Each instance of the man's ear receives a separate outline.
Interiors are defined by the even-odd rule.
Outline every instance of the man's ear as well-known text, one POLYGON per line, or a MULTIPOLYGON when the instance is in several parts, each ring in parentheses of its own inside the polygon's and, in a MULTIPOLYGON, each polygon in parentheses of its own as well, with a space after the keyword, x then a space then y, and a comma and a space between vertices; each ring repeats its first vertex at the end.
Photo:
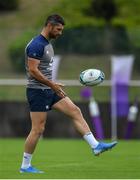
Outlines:
POLYGON ((53 26, 51 23, 48 23, 47 26, 49 30, 51 30, 53 26))
POLYGON ((49 21, 47 25, 49 28, 51 25, 51 23, 49 21))

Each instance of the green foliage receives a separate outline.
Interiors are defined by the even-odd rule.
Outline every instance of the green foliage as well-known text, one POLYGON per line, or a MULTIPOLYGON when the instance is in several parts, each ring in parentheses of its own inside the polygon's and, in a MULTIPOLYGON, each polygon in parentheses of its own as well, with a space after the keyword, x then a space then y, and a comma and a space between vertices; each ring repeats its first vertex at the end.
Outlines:
POLYGON ((35 34, 35 32, 33 31, 28 31, 24 33, 23 34, 22 36, 17 38, 14 42, 11 43, 9 49, 8 53, 10 57, 11 63, 15 71, 19 72, 23 72, 25 71, 25 67, 24 62, 25 64, 25 59, 24 55, 25 47, 27 44, 30 39, 31 41, 31 39, 35 34))
MULTIPOLYGON (((52 13, 55 12, 59 13, 65 17, 67 26, 70 27, 74 27, 80 25, 92 25, 97 26, 105 24, 105 22, 103 19, 99 18, 98 19, 94 16, 91 16, 85 15, 85 11, 88 11, 86 10, 91 8, 91 6, 92 0, 80 0, 72 1, 64 0, 60 0, 60 2, 56 7, 52 9, 52 13)), ((112 20, 112 24, 116 25, 120 24, 125 26, 126 28, 139 27, 140 15, 139 17, 140 12, 139 9, 140 5, 140 1, 138 0, 127 1, 125 0, 114 0, 114 2, 116 5, 116 16, 112 20)), ((111 0, 103 0, 107 2, 111 0)), ((97 0, 97 2, 101 1, 102 0, 97 0)))
POLYGON ((95 25, 94 26, 105 23, 101 20, 97 20, 96 18, 90 17, 85 15, 85 10, 89 8, 91 0, 77 0, 75 1, 61 0, 59 4, 54 8, 52 9, 52 13, 56 12, 57 13, 63 16, 64 16, 66 23, 67 28, 71 28, 79 26, 93 25, 95 25))
POLYGON ((0 11, 3 11, 14 10, 18 9, 19 4, 19 0, 0 0, 0 11))
MULTIPOLYGON (((65 54, 65 53, 88 54, 102 54, 100 53, 108 54, 112 53, 116 54, 131 53, 132 43, 135 44, 136 40, 139 44, 138 38, 133 39, 133 42, 130 41, 126 30, 125 25, 132 25, 133 23, 138 24, 138 16, 132 16, 132 13, 138 12, 139 1, 133 0, 133 4, 130 0, 127 4, 125 0, 120 0, 112 1, 114 3, 115 1, 116 6, 119 11, 117 17, 114 18, 112 22, 112 26, 105 26, 105 21, 102 19, 96 19, 98 18, 85 15, 85 10, 90 8, 92 0, 80 0, 72 1, 60 0, 57 6, 53 7, 51 13, 58 13, 64 17, 66 22, 66 28, 62 37, 61 37, 56 41, 54 42, 55 52, 65 54), (117 25, 121 23, 123 25, 117 25), (128 15, 131 14, 131 17, 128 15)), ((26 44, 31 37, 32 39, 33 33, 31 33, 29 38, 24 36, 28 36, 28 32, 25 32, 22 36, 16 39, 10 46, 9 52, 12 64, 16 71, 23 71, 24 67, 23 65, 24 53, 24 49, 26 44)), ((42 18, 37 18, 37 22, 36 26, 37 28, 44 23, 45 15, 40 17, 42 18)), ((113 10, 112 14, 110 17, 115 15, 116 10, 113 10)), ((102 0, 106 3, 110 1, 102 0)), ((99 0, 97 0, 96 3, 99 2, 99 0)), ((135 34, 135 32, 132 33, 135 34)))
POLYGON ((114 1, 115 0, 92 0, 91 3, 90 7, 91 8, 87 9, 86 13, 87 11, 87 15, 94 16, 98 18, 102 18, 105 19, 106 22, 110 22, 112 18, 116 16, 117 14, 117 7, 114 1))

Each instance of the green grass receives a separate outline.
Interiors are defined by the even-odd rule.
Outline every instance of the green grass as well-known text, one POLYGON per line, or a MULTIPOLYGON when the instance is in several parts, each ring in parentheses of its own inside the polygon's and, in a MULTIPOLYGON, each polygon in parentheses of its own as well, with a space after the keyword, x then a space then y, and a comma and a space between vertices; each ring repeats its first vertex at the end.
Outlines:
POLYGON ((64 139, 55 140, 45 139, 40 141, 37 148, 32 161, 33 165, 46 172, 43 174, 19 174, 19 168, 21 164, 22 154, 23 149, 24 141, 23 139, 0 139, 0 178, 7 178, 32 179, 30 178, 37 179, 62 179, 62 178, 66 179, 71 178, 71 179, 75 178, 84 179, 95 179, 99 178, 110 179, 132 179, 140 177, 139 164, 140 159, 139 154, 140 145, 139 141, 119 141, 118 145, 111 151, 104 153, 100 157, 96 157, 92 154, 90 149, 86 143, 82 140, 70 140, 64 139))

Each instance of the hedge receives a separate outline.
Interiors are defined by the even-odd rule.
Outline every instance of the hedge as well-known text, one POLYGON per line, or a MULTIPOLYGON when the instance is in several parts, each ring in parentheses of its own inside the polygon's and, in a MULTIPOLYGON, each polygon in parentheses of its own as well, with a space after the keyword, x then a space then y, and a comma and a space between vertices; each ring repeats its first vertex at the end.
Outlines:
POLYGON ((10 59, 12 65, 14 70, 18 72, 24 72, 25 70, 25 52, 24 54, 25 50, 26 44, 30 41, 35 34, 35 32, 33 31, 28 31, 24 33, 23 34, 21 37, 19 37, 13 41, 9 47, 8 52, 10 59))
POLYGON ((54 42, 54 47, 55 45, 56 52, 64 54, 65 53, 88 54, 113 54, 119 54, 130 53, 131 51, 131 42, 130 42, 126 31, 124 27, 120 26, 113 27, 111 26, 98 27, 88 26, 81 26, 83 27, 78 27, 71 29, 66 29, 63 35, 58 40, 54 42))

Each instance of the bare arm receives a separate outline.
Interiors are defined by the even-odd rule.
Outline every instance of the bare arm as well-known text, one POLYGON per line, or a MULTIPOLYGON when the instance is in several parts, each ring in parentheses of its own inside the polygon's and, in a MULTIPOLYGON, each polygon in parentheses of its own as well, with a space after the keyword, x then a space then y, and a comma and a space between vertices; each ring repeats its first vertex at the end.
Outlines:
POLYGON ((54 83, 54 82, 50 80, 42 74, 38 67, 40 63, 41 62, 37 59, 32 58, 28 58, 28 66, 30 75, 43 84, 47 85, 48 86, 52 88, 50 89, 52 89, 61 97, 65 97, 66 95, 64 91, 62 89, 62 85, 57 83, 54 83))

